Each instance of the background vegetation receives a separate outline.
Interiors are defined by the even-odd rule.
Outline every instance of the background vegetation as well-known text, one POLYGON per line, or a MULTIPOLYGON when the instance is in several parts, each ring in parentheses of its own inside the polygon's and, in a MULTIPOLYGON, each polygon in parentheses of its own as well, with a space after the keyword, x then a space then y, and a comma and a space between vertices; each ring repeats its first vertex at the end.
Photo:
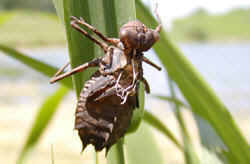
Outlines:
MULTIPOLYGON (((50 0, 37 0, 35 4, 32 0, 27 1, 23 0, 2 0, 0 3, 0 25, 2 20, 9 19, 9 21, 0 27, 0 31, 1 35, 0 39, 0 43, 16 46, 33 46, 64 45, 66 40, 65 39, 64 31, 56 15, 55 10, 50 0)), ((250 25, 249 21, 250 13, 250 9, 234 9, 226 13, 214 15, 201 8, 192 13, 191 15, 181 18, 175 20, 169 32, 170 37, 174 40, 180 42, 218 41, 229 42, 236 41, 250 41, 250 31, 249 33, 250 25)))
POLYGON ((53 6, 51 2, 51 0, 35 0, 37 1, 29 0, 1 0, 0 3, 0 10, 5 10, 22 9, 27 9, 38 10, 42 11, 55 12, 55 8, 53 6))
POLYGON ((173 23, 172 29, 170 35, 175 39, 179 41, 222 41, 226 42, 235 41, 250 41, 250 31, 249 33, 250 25, 250 9, 234 9, 226 13, 220 14, 212 14, 203 9, 198 9, 190 15, 186 17, 177 19, 173 23))

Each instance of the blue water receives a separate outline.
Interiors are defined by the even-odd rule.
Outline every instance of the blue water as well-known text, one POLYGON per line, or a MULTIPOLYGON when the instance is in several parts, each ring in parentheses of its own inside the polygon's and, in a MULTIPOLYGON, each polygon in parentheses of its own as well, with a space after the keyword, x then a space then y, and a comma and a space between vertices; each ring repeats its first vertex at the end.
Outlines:
MULTIPOLYGON (((250 44, 183 44, 179 46, 187 58, 201 74, 217 94, 231 111, 250 111, 250 44)), ((47 84, 48 79, 39 74, 16 61, 0 54, 0 68, 10 68, 24 70, 25 74, 15 79, 8 77, 0 77, 0 82, 7 81, 15 83, 33 80, 34 81, 40 81, 44 88, 49 87, 47 90, 52 87, 47 84)), ((50 49, 44 49, 22 50, 26 53, 33 57, 48 63, 60 67, 68 61, 67 50, 62 48, 50 49)), ((169 95, 166 74, 165 70, 160 72, 147 65, 144 65, 146 79, 149 81, 151 88, 151 93, 169 95)), ((161 65, 159 61, 152 51, 148 51, 145 55, 156 63, 161 65)))
POLYGON ((211 44, 207 45, 199 44, 194 44, 190 45, 183 45, 182 49, 185 53, 186 56, 191 62, 199 71, 205 79, 216 92, 220 98, 224 101, 228 108, 234 111, 250 111, 250 44, 211 44))

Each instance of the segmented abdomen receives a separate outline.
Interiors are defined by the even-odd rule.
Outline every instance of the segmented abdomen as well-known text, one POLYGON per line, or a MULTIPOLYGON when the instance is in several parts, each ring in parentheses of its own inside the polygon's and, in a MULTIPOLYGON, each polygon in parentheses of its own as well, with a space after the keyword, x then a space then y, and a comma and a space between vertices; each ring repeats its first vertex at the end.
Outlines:
POLYGON ((129 96, 127 100, 124 104, 121 104, 121 98, 116 95, 115 88, 115 78, 111 75, 106 76, 102 75, 97 71, 85 84, 80 95, 77 105, 76 112, 75 125, 75 129, 77 129, 83 145, 83 149, 89 144, 93 144, 98 152, 99 151, 106 147, 106 151, 123 136, 127 129, 129 125, 131 119, 132 113, 137 104, 137 95, 129 96))

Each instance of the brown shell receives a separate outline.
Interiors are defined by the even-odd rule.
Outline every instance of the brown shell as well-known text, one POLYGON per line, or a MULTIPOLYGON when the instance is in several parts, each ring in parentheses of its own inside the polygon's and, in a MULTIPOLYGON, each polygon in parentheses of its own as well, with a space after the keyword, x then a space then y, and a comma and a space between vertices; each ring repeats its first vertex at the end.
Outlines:
POLYGON ((121 98, 116 95, 116 91, 114 86, 116 81, 112 75, 102 75, 98 70, 85 84, 79 98, 76 110, 75 127, 78 131, 83 146, 83 150, 89 144, 93 144, 97 152, 106 147, 106 151, 124 135, 126 131, 129 126, 132 115, 134 109, 138 104, 137 94, 128 97, 127 101, 123 104, 121 104, 121 98))
POLYGON ((128 64, 128 59, 125 54, 121 49, 111 46, 110 47, 104 57, 103 55, 102 61, 99 68, 100 73, 105 74, 111 74, 116 72, 120 70, 120 69, 124 69, 128 64))

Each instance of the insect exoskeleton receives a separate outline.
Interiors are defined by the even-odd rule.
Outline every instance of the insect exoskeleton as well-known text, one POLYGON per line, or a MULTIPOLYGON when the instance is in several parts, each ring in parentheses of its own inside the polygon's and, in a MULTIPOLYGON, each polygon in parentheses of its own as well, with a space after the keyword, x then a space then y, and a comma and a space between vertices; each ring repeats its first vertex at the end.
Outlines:
POLYGON ((80 95, 78 102, 76 111, 75 128, 77 129, 83 145, 83 149, 89 144, 93 144, 97 152, 106 147, 106 151, 124 135, 129 125, 133 110, 138 106, 138 100, 137 95, 129 96, 124 104, 121 104, 122 100, 117 94, 116 87, 116 80, 114 76, 110 75, 104 75, 97 71, 85 84, 83 90, 80 95))
POLYGON ((129 56, 126 55, 123 50, 114 46, 109 46, 109 47, 106 53, 102 58, 101 62, 100 63, 100 69, 99 69, 101 73, 106 74, 111 74, 117 72, 117 71, 125 68, 128 64, 129 60, 129 56))
POLYGON ((143 56, 142 52, 148 50, 159 38, 158 33, 160 30, 161 25, 158 25, 155 30, 149 29, 139 21, 131 21, 121 27, 120 38, 109 38, 105 36, 92 26, 87 23, 81 18, 79 19, 72 16, 71 19, 71 26, 98 45, 105 52, 104 56, 94 59, 75 68, 68 72, 62 73, 69 63, 59 69, 57 73, 51 78, 50 82, 53 83, 66 77, 82 71, 90 67, 100 67, 91 77, 90 80, 86 81, 80 94, 76 109, 75 117, 75 129, 77 129, 84 149, 88 144, 93 144, 97 152, 106 147, 106 151, 122 137, 128 129, 132 115, 134 109, 139 106, 138 97, 138 90, 139 82, 142 81, 145 85, 146 90, 149 94, 150 89, 146 79, 144 79, 143 74, 142 61, 160 70, 162 69, 143 56), (96 34, 96 35, 103 40, 101 42, 79 26, 83 25, 96 34))

